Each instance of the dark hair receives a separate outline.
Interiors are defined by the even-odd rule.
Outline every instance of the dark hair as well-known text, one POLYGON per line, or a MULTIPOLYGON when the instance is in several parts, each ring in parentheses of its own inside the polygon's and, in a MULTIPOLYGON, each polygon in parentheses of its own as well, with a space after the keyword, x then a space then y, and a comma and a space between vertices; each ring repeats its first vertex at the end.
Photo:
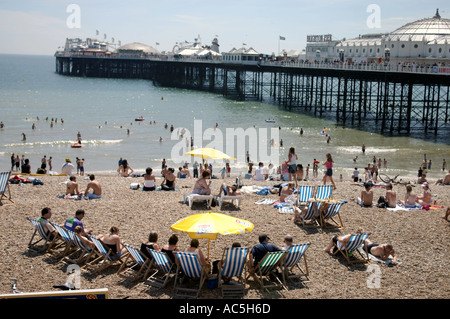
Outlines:
POLYGON ((155 232, 150 232, 148 239, 149 242, 157 242, 158 236, 159 235, 155 232))
POLYGON ((173 173, 174 173, 175 170, 173 168, 169 168, 168 170, 173 173))
POLYGON ((210 176, 210 175, 209 171, 205 170, 204 172, 203 170, 202 177, 204 178, 208 176, 210 176))
POLYGON ((192 247, 198 248, 199 244, 199 240, 197 239, 192 239, 190 245, 192 247))
POLYGON ((178 241, 178 239, 177 235, 173 234, 169 239, 168 241, 169 245, 176 245, 178 241))
POLYGON ((148 167, 147 169, 146 167, 146 174, 151 174, 152 172, 152 168, 148 167))
POLYGON ((72 181, 76 180, 76 177, 74 176, 70 176, 69 180, 70 178, 70 181, 72 181))
POLYGON ((93 174, 92 173, 89 177, 89 178, 91 181, 95 179, 95 175, 93 174))
POLYGON ((127 160, 125 159, 122 160, 122 165, 125 170, 127 167, 127 160))
POLYGON ((241 244, 238 242, 234 242, 232 245, 232 247, 241 247, 241 244))
POLYGON ((42 209, 41 214, 43 216, 52 210, 50 209, 52 208, 46 207, 42 209))
POLYGON ((85 213, 86 212, 82 209, 78 209, 75 214, 75 216, 78 216, 82 214, 84 215, 85 213))

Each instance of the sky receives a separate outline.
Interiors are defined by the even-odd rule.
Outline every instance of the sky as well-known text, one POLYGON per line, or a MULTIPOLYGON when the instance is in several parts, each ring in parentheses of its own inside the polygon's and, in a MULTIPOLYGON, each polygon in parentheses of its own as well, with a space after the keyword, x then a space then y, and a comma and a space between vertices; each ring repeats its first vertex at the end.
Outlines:
POLYGON ((221 52, 227 52, 234 48, 251 47, 260 53, 271 54, 280 50, 303 50, 306 46, 307 35, 318 35, 331 34, 335 40, 355 38, 362 34, 391 32, 407 23, 434 16, 437 7, 442 18, 450 18, 450 5, 448 1, 438 0, 421 1, 413 0, 368 1, 360 0, 342 0, 338 1, 324 0, 270 0, 158 0, 131 0, 127 1, 103 0, 0 0, 0 54, 16 54, 53 55, 58 48, 64 46, 66 38, 95 38, 102 40, 106 37, 106 41, 124 44, 138 42, 152 46, 161 51, 171 51, 177 42, 193 42, 199 35, 203 45, 210 45, 214 37, 218 38, 221 52))

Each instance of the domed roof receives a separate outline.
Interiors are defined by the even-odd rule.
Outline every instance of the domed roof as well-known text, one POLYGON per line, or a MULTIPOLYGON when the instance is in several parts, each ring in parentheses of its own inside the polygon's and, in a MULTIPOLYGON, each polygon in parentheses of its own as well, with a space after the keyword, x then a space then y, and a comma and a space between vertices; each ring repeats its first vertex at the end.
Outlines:
POLYGON ((143 51, 141 52, 152 54, 150 53, 156 54, 160 53, 154 48, 145 44, 134 42, 132 43, 123 45, 116 50, 121 51, 143 51))
POLYGON ((450 35, 450 19, 445 19, 440 17, 438 10, 433 18, 427 18, 415 21, 407 24, 394 31, 387 36, 393 41, 409 41, 407 40, 416 41, 431 41, 436 39, 442 36, 446 36, 450 35))

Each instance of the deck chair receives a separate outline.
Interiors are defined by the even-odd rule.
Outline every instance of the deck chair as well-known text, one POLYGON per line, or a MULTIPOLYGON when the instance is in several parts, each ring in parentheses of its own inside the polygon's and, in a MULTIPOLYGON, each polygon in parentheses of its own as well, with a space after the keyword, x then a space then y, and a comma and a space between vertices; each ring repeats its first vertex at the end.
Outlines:
POLYGON ((342 220, 340 216, 339 212, 341 208, 344 203, 342 202, 337 202, 335 203, 320 203, 319 207, 319 213, 320 223, 323 228, 328 228, 326 229, 335 228, 342 228, 343 226, 342 220), (327 221, 331 221, 336 225, 329 225, 328 226, 327 221), (336 216, 339 220, 339 222, 336 221, 336 216))
POLYGON ((51 239, 45 228, 38 220, 27 217, 27 219, 32 223, 34 227, 34 231, 28 245, 29 249, 30 249, 36 252, 54 253, 54 249, 59 248, 57 244, 57 239, 58 241, 59 236, 55 236, 51 239), (44 241, 43 245, 39 249, 37 244, 44 241), (33 241, 36 236, 38 237, 33 243, 33 241))
POLYGON ((241 200, 244 197, 241 195, 235 195, 233 196, 221 194, 223 195, 217 198, 219 209, 223 208, 222 207, 223 202, 227 201, 230 202, 236 206, 236 208, 240 208, 239 207, 241 200))
POLYGON ((151 286, 158 288, 164 288, 170 279, 175 276, 175 265, 171 261, 165 252, 163 252, 147 248, 153 258, 152 263, 158 268, 147 278, 146 283, 151 286), (161 277, 157 277, 158 273, 162 273, 164 275, 161 277))
MULTIPOLYGON (((78 236, 73 231, 66 229, 65 231, 68 233, 71 239, 74 246, 76 247, 74 251, 66 255, 63 259, 63 261, 73 264, 82 265, 82 269, 86 268, 84 264, 89 262, 93 259, 99 256, 95 249, 84 244, 78 236)), ((89 239, 92 238, 88 235, 89 239)))
POLYGON ((312 199, 314 199, 314 188, 313 186, 301 185, 303 186, 299 186, 297 202, 298 207, 299 206, 305 205, 312 199))
POLYGON ((214 201, 214 196, 212 195, 208 195, 190 194, 184 194, 183 197, 184 203, 186 203, 186 201, 191 209, 194 202, 206 201, 207 203, 207 207, 210 208, 211 208, 211 204, 213 199, 214 201))
POLYGON ((198 297, 201 289, 205 281, 206 277, 206 272, 204 268, 201 264, 197 256, 193 254, 189 253, 174 251, 175 256, 177 261, 177 269, 175 279, 174 287, 176 291, 177 296, 182 297, 194 297, 188 293, 194 293, 196 298, 198 297), (199 281, 197 289, 189 288, 182 288, 178 282, 178 276, 180 271, 187 277, 191 279, 199 281), (178 292, 182 292, 187 294, 178 294, 178 292))
POLYGON ((1 172, 0 175, 0 206, 4 205, 3 204, 3 200, 6 199, 12 203, 14 203, 15 202, 11 199, 11 195, 9 186, 8 181, 9 183, 9 179, 11 172, 9 171, 7 172, 1 172), (5 194, 7 189, 8 193, 8 195, 5 194))
POLYGON ((286 251, 277 251, 275 252, 267 252, 265 256, 259 261, 254 270, 254 274, 252 275, 255 280, 260 286, 261 289, 265 289, 282 286, 285 290, 286 288, 277 276, 273 276, 276 281, 272 281, 268 278, 276 268, 278 268, 282 260, 286 253, 286 251), (269 283, 265 284, 263 280, 268 279, 269 283))
POLYGON ((92 269, 95 273, 99 273, 109 267, 118 263, 122 264, 124 262, 121 258, 128 254, 128 252, 121 256, 120 256, 115 253, 110 249, 107 250, 101 241, 92 235, 90 238, 93 242, 95 246, 97 253, 99 256, 86 264, 86 268, 92 269))
POLYGON ((244 247, 228 247, 224 249, 223 255, 221 260, 224 260, 224 264, 219 263, 218 268, 219 272, 218 281, 222 292, 222 296, 226 298, 231 297, 243 297, 244 293, 246 273, 246 271, 242 277, 242 273, 245 271, 245 265, 248 252, 248 248, 244 247), (230 279, 234 277, 239 277, 239 285, 225 285, 221 283, 223 278, 230 279))
POLYGON ((302 214, 295 212, 295 221, 301 220, 302 224, 303 227, 308 226, 320 226, 318 221, 319 219, 318 207, 318 203, 316 202, 309 202, 306 208, 306 211, 302 214), (311 223, 306 224, 305 221, 311 221, 311 223))
POLYGON ((332 185, 318 185, 317 188, 315 195, 315 199, 318 200, 327 200, 332 198, 332 185))
POLYGON ((305 277, 307 279, 301 283, 309 282, 309 274, 305 252, 309 248, 310 244, 309 242, 302 244, 296 244, 291 246, 282 262, 281 267, 283 278, 283 282, 286 286, 286 280, 288 279, 305 277), (299 275, 292 272, 295 267, 300 271, 299 275), (300 268, 300 263, 303 259, 305 269, 300 268))
POLYGON ((63 251, 62 252, 55 255, 56 258, 63 258, 67 255, 71 254, 73 252, 77 249, 76 245, 73 242, 72 238, 68 232, 62 227, 61 226, 54 223, 50 223, 53 225, 64 242, 65 243, 65 247, 63 251))
POLYGON ((130 245, 123 244, 129 253, 124 261, 118 271, 119 276, 127 279, 133 281, 135 281, 141 278, 145 279, 147 275, 151 265, 152 260, 147 257, 134 247, 130 245), (127 264, 127 261, 131 258, 132 261, 131 264, 127 264))
MULTIPOLYGON (((352 235, 349 241, 343 249, 337 249, 333 252, 333 256, 339 253, 343 255, 347 261, 349 265, 357 263, 366 263, 370 260, 368 252, 366 247, 364 247, 365 256, 357 249, 362 246, 363 246, 365 241, 370 234, 371 233, 358 233, 352 235), (362 258, 362 259, 357 258, 353 257, 353 253, 357 252, 362 258)), ((336 248, 338 247, 335 245, 336 248)))

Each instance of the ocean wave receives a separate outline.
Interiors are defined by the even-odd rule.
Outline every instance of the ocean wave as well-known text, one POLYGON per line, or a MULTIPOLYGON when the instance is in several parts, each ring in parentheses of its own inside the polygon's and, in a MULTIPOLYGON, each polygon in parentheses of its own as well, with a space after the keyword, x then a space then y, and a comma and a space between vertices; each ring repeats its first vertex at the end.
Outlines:
MULTIPOLYGON (((5 147, 28 146, 28 147, 39 146, 52 145, 50 146, 65 145, 70 145, 76 142, 72 140, 73 141, 60 141, 28 142, 6 144, 5 147)), ((91 144, 89 145, 102 144, 115 144, 120 143, 124 140, 120 139, 116 139, 118 140, 84 140, 82 141, 82 145, 91 144)))
MULTIPOLYGON (((395 148, 382 148, 370 147, 366 147, 366 154, 370 154, 387 153, 394 153, 400 150, 401 149, 395 148)), ((353 147, 349 146, 351 147, 337 147, 336 151, 340 153, 360 153, 362 152, 362 148, 358 146, 359 147, 353 147)))

